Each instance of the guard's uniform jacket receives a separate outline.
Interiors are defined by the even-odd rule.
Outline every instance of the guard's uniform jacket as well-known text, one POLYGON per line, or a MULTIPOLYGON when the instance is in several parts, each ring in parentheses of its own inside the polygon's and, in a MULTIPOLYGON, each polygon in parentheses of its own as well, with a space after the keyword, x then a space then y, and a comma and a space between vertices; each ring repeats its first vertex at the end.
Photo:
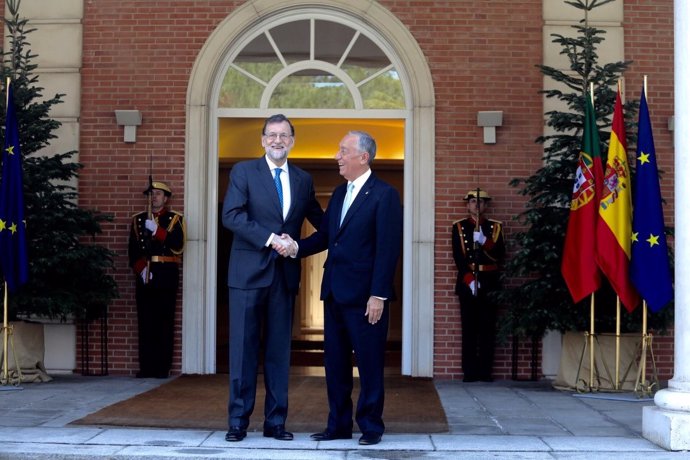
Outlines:
POLYGON ((159 226, 154 234, 145 228, 148 213, 144 212, 133 215, 129 241, 129 263, 136 276, 136 294, 139 334, 139 359, 140 371, 136 376, 164 378, 168 376, 172 365, 174 321, 179 279, 179 265, 185 242, 185 226, 182 214, 165 208, 152 216, 159 226), (145 284, 140 273, 148 266, 152 278, 145 284))
MULTIPOLYGON (((154 273, 168 267, 164 264, 175 263, 174 268, 181 261, 180 257, 183 251, 185 242, 185 228, 182 214, 164 207, 160 212, 153 214, 153 219, 159 225, 155 235, 145 228, 145 222, 147 218, 147 213, 143 212, 133 216, 129 246, 129 262, 134 272, 138 275, 144 270, 150 257, 150 269, 154 273)), ((155 273, 153 279, 156 279, 155 273)))
POLYGON ((496 220, 482 218, 480 225, 482 232, 487 238, 484 244, 475 251, 473 236, 475 229, 475 218, 469 217, 455 222, 454 221, 452 233, 453 256, 458 270, 455 292, 457 294, 468 293, 470 284, 475 278, 475 273, 479 279, 480 289, 488 291, 498 288, 500 266, 505 254, 505 246, 501 222, 496 220))

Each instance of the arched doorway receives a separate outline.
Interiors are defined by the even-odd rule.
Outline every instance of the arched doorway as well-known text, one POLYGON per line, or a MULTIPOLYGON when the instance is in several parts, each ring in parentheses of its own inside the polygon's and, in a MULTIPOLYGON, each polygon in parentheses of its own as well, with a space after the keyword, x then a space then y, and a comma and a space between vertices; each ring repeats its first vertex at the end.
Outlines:
MULTIPOLYGON (((209 38, 194 67, 189 86, 187 116, 187 142, 185 172, 185 208, 188 221, 188 244, 184 263, 182 371, 188 373, 207 373, 215 371, 216 333, 217 265, 219 181, 218 168, 223 119, 261 119, 278 110, 293 119, 337 120, 343 118, 356 119, 363 122, 370 119, 403 119, 405 222, 402 307, 403 374, 431 377, 433 368, 433 188, 433 99, 430 74, 417 45, 404 27, 385 9, 366 1, 322 1, 309 8, 298 5, 297 1, 285 0, 265 8, 262 3, 248 2, 226 19, 209 38), (314 70, 335 79, 319 82, 326 85, 338 80, 338 91, 351 95, 347 107, 290 108, 280 101, 281 95, 295 93, 290 90, 282 91, 281 85, 297 87, 306 80, 313 82, 314 70), (367 98, 366 85, 382 76, 390 76, 394 70, 401 86, 401 105, 393 109, 380 109, 367 98), (358 46, 362 46, 360 56, 384 55, 390 63, 362 79, 353 78, 347 68, 347 57, 358 46), (282 50, 276 43, 275 35, 304 33, 308 44, 306 58, 297 59, 300 48, 282 50), (353 33, 343 49, 339 40, 322 48, 315 46, 321 30, 324 41, 332 34, 334 26, 353 33), (223 83, 229 79, 248 78, 248 87, 258 84, 258 91, 245 90, 238 94, 223 92, 223 83), (252 66, 251 60, 271 50, 278 57, 279 67, 252 66), (345 56, 344 61, 315 58, 318 49, 329 50, 331 55, 345 56), (230 107, 222 107, 221 96, 230 94, 230 107), (389 31, 388 36, 382 36, 378 29, 389 31)), ((252 158, 261 153, 248 152, 252 158)))

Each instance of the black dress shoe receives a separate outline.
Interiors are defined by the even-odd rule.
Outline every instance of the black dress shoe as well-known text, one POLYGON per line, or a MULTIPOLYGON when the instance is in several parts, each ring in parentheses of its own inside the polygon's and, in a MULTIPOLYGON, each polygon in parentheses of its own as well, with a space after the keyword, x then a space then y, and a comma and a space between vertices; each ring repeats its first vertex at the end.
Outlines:
POLYGON ((362 435, 359 439, 359 444, 362 445, 374 445, 378 444, 381 440, 382 435, 378 433, 370 432, 366 432, 362 434, 362 435))
POLYGON ((293 440, 293 433, 286 431, 284 425, 276 425, 272 427, 268 427, 264 426, 263 435, 265 437, 271 437, 277 440, 285 441, 289 441, 293 440))
POLYGON ((246 430, 243 429, 238 426, 232 426, 226 434, 224 439, 229 442, 237 442, 243 440, 247 434, 246 430))
POLYGON ((309 436, 313 441, 328 441, 340 439, 352 439, 352 433, 335 432, 331 432, 327 430, 322 431, 324 432, 315 433, 309 436))

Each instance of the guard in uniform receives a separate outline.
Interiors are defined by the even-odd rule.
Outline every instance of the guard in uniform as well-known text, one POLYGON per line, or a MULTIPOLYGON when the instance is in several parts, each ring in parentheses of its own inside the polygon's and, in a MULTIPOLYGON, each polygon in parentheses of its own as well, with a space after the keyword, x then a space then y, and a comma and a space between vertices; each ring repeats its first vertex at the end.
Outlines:
POLYGON ((129 263, 136 276, 136 299, 138 315, 139 357, 140 369, 136 376, 140 378, 168 378, 172 363, 174 319, 179 278, 179 265, 185 242, 185 227, 183 215, 168 208, 167 203, 171 195, 171 190, 167 184, 153 181, 148 189, 144 191, 150 201, 150 211, 139 213, 133 216, 129 241, 129 263))
POLYGON ((500 266, 505 254, 505 246, 501 222, 483 217, 491 198, 488 193, 480 189, 468 191, 464 198, 467 203, 468 216, 453 223, 452 238, 453 255, 458 271, 455 292, 459 297, 461 311, 462 333, 462 366, 465 382, 484 381, 492 381, 492 372, 495 340, 496 306, 486 294, 499 288, 500 279, 500 266))

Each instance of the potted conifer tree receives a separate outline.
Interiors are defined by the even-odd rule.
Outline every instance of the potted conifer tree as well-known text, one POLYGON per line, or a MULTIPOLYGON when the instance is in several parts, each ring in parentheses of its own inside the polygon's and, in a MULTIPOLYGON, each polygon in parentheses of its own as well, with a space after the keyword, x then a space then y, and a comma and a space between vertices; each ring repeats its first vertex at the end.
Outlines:
MULTIPOLYGON (((50 320, 61 322, 88 323, 107 314, 107 308, 112 299, 118 296, 117 286, 111 274, 114 264, 115 253, 97 242, 95 237, 102 233, 101 224, 112 221, 112 216, 90 209, 83 209, 78 204, 78 192, 75 185, 82 165, 75 161, 76 150, 58 154, 51 147, 51 140, 56 138, 55 131, 60 125, 59 121, 52 119, 49 114, 51 107, 62 102, 63 94, 56 94, 52 97, 44 97, 36 73, 35 55, 31 51, 27 37, 32 31, 27 20, 19 17, 19 0, 6 0, 7 13, 4 19, 9 48, 1 50, 2 59, 1 75, 4 95, 6 78, 12 80, 23 164, 24 199, 29 268, 29 281, 9 298, 9 319, 50 320)), ((1 125, 5 124, 6 98, 2 96, 0 104, 2 108, 1 125)))

